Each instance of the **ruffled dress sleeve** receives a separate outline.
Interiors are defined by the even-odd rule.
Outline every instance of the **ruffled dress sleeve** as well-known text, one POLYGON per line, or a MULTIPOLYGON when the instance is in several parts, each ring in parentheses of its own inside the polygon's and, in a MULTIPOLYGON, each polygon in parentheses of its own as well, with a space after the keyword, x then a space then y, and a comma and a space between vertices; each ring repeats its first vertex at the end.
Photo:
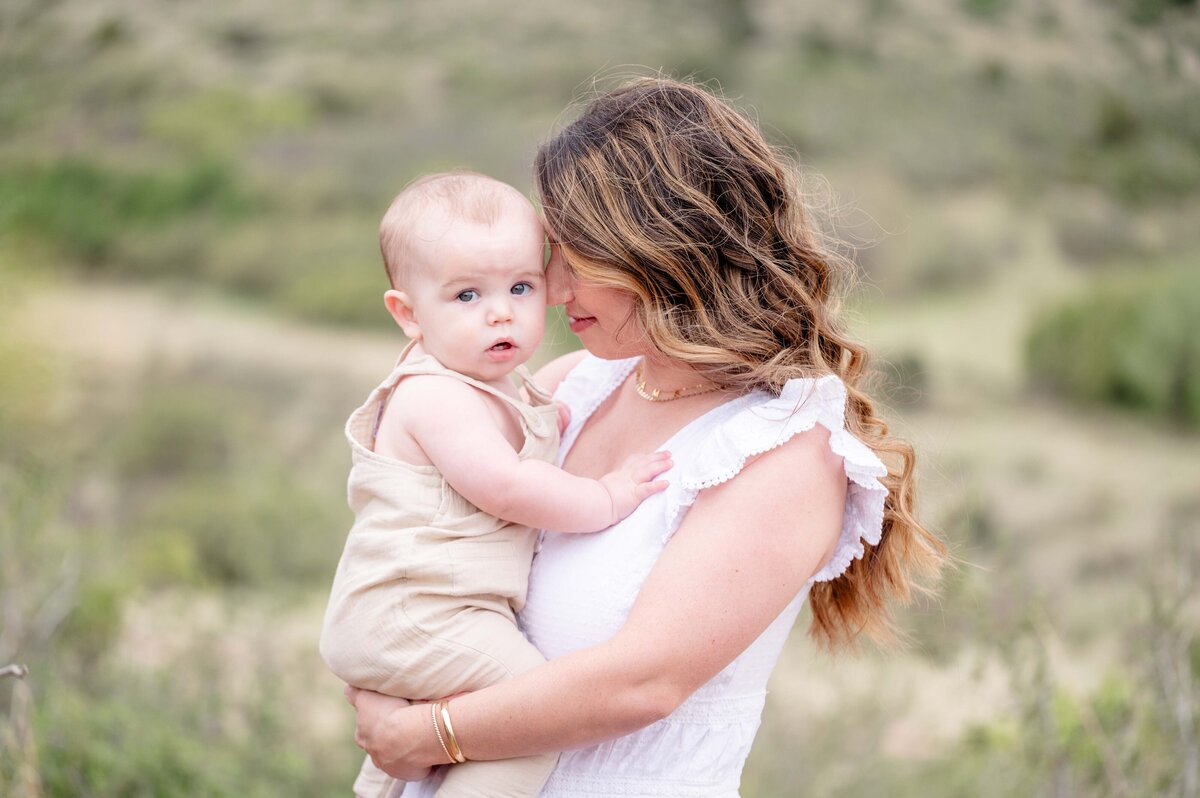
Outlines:
POLYGON ((834 580, 866 552, 864 544, 878 545, 881 537, 887 489, 879 479, 888 473, 879 457, 845 428, 846 388, 838 377, 831 375, 816 379, 795 379, 788 382, 777 397, 763 392, 746 396, 742 405, 705 432, 705 441, 666 490, 666 523, 664 540, 672 536, 700 492, 734 478, 751 458, 775 448, 820 423, 829 431, 829 446, 843 461, 848 487, 840 535, 831 558, 809 579, 809 583, 834 580))

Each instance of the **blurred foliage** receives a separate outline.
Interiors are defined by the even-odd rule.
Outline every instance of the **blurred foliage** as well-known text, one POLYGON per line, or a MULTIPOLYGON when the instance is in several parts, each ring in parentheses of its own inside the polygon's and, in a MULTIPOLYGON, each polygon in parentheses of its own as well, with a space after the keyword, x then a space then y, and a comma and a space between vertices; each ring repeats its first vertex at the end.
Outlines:
POLYGON ((929 368, 919 353, 912 351, 904 351, 882 358, 875 370, 877 374, 877 385, 872 386, 872 393, 881 396, 889 406, 898 408, 909 407, 926 402, 929 389, 929 368))
POLYGON ((1085 267, 1120 267, 1129 263, 1157 255, 1156 248, 1134 214, 1114 203, 1102 200, 1090 202, 1081 196, 1077 201, 1059 209, 1055 223, 1055 240, 1063 254, 1070 262, 1085 267))
POLYGON ((301 98, 285 96, 255 97, 233 87, 219 87, 163 100, 153 106, 146 120, 146 133, 150 136, 173 145, 181 151, 209 157, 227 157, 257 139, 303 130, 311 124, 313 113, 308 102, 301 98))
POLYGON ((23 796, 16 777, 22 766, 34 766, 41 784, 37 794, 52 798, 79 798, 83 796, 258 796, 270 798, 281 795, 326 796, 345 790, 345 774, 358 764, 352 747, 329 747, 307 738, 292 720, 292 708, 277 679, 261 672, 249 675, 255 692, 251 701, 230 697, 227 685, 217 682, 190 686, 166 673, 146 675, 105 666, 84 685, 62 677, 50 663, 38 663, 30 677, 33 708, 27 720, 37 733, 24 751, 0 743, 0 792, 8 796, 23 796))
MULTIPOLYGON (((290 600, 324 592, 344 536, 345 451, 339 433, 348 403, 335 379, 165 362, 132 373, 69 365, 7 328, 27 279, 124 280, 210 290, 266 310, 331 325, 387 325, 376 237, 378 219, 393 193, 418 173, 458 166, 481 169, 528 191, 533 147, 598 88, 654 69, 696 77, 750 110, 771 137, 885 217, 862 235, 868 283, 918 326, 940 307, 1047 297, 1027 339, 1030 381, 1065 398, 1058 422, 1077 404, 1117 403, 1194 428, 1200 418, 1196 261, 1200 248, 1200 18, 1194 0, 1117 0, 1091 5, 980 0, 943 4, 880 0, 818 5, 779 0, 578 0, 557 4, 311 2, 10 0, 0 5, 0 663, 21 660, 34 670, 22 683, 0 680, 0 796, 325 795, 346 790, 359 760, 348 733, 337 746, 313 736, 330 725, 295 718, 311 701, 312 678, 272 658, 290 600), (194 618, 215 596, 222 607, 271 606, 236 658, 194 618), (125 639, 145 608, 168 595, 186 609, 159 610, 151 644, 125 639), (154 659, 177 632, 188 640, 173 657, 154 659)), ((942 667, 974 652, 1001 656, 1011 676, 1013 707, 932 751, 904 757, 886 754, 887 709, 870 699, 844 701, 829 716, 779 719, 784 707, 771 703, 742 787, 745 796, 1195 795, 1195 718, 1180 723, 1177 707, 1194 698, 1200 652, 1193 609, 1161 585, 1137 622, 1105 616, 1105 630, 1127 653, 1098 684, 1081 691, 1050 667, 1055 625, 1040 620, 1029 570, 1056 544, 1089 548, 1084 577, 1044 556, 1063 595, 1099 581, 1111 596, 1134 567, 1128 550, 1094 545, 1095 514, 1144 520, 1143 508, 1086 499, 1092 515, 1064 522, 1078 496, 1046 449, 1028 448, 1014 465, 972 438, 988 406, 1028 401, 1019 385, 957 379, 945 351, 957 342, 975 363, 1011 354, 987 341, 961 342, 961 314, 920 339, 886 341, 880 368, 884 400, 942 432, 941 419, 979 415, 960 430, 968 455, 935 463, 956 478, 933 517, 966 565, 947 579, 941 600, 901 616, 923 658, 942 667), (1021 537, 1012 520, 1025 503, 1037 545, 1021 537)), ((818 186, 809 196, 816 216, 839 205, 818 186)), ((572 346, 557 312, 546 343, 572 346)))
MULTIPOLYGON (((582 0, 549 10, 457 0, 449 7, 367 3, 353 15, 338 15, 321 2, 282 16, 270 1, 208 4, 178 15, 174 3, 148 3, 134 10, 111 0, 82 13, 82 3, 15 0, 3 18, 11 33, 0 47, 0 124, 8 131, 0 152, 0 228, 57 243, 65 266, 130 277, 209 283, 297 316, 334 324, 382 324, 376 296, 384 287, 373 242, 376 222, 391 196, 413 175, 454 165, 485 169, 527 191, 532 150, 574 99, 644 68, 618 66, 636 62, 709 81, 734 98, 754 98, 752 111, 775 138, 834 170, 849 161, 897 178, 910 201, 994 186, 1021 204, 1055 184, 1104 193, 1120 204, 1115 214, 1145 213, 1193 197, 1200 178, 1200 94, 1186 67, 1200 43, 1195 3, 1178 0, 1113 0, 1084 31, 1070 9, 1049 7, 1030 15, 1019 0, 965 0, 936 18, 917 3, 862 1, 830 16, 770 0, 598 4, 582 0), (1054 61, 1050 47, 1088 49, 1110 66, 1103 73, 1054 61), (954 58, 930 57, 934 45, 913 46, 913 33, 964 45, 954 58), (1009 47, 970 49, 980 31, 1001 32, 1009 47)), ((1006 255, 965 229, 920 253, 887 288, 968 287, 988 278, 1006 255)), ((1064 249, 1084 251, 1088 218, 1064 222, 1064 249)))
POLYGON ((121 269, 110 261, 117 240, 206 212, 216 212, 228 219, 245 212, 250 206, 250 198, 235 188, 230 170, 214 163, 200 163, 186 166, 178 173, 127 174, 83 160, 69 159, 41 165, 22 164, 0 169, 0 233, 11 232, 36 235, 60 245, 68 257, 87 267, 121 269))
POLYGON ((1131 20, 1136 23, 1146 25, 1165 22, 1172 14, 1195 8, 1197 4, 1195 0, 1122 0, 1122 5, 1131 20))
MULTIPOLYGON (((19 660, 31 668, 23 681, 0 679, 0 795, 43 796, 327 795, 344 788, 359 759, 349 738, 340 748, 308 736, 295 726, 289 663, 271 662, 272 646, 260 649, 231 675, 217 646, 194 640, 182 654, 183 668, 132 670, 118 647, 129 608, 160 590, 271 588, 284 597, 325 584, 338 558, 344 525, 341 458, 323 459, 271 412, 273 400, 290 388, 254 377, 218 372, 150 373, 134 386, 92 382, 86 416, 65 407, 53 358, 8 333, 0 337, 0 388, 8 381, 21 388, 0 393, 0 609, 0 665, 19 660), (108 390, 133 393, 114 407, 104 400, 108 390), (310 450, 307 467, 291 454, 296 449, 310 450)), ((316 431, 334 424, 320 404, 298 423, 312 422, 316 431)))
POLYGON ((1176 269, 1163 274, 1149 274, 1137 279, 1118 279, 1090 287, 1084 295, 1047 310, 1033 325, 1026 346, 1030 374, 1038 385, 1083 403, 1107 403, 1142 411, 1185 425, 1200 426, 1200 274, 1193 269, 1176 269))
MULTIPOLYGON (((1143 575, 1138 623, 1125 630, 1124 655, 1093 689, 1081 691, 1061 674, 1050 653, 1063 647, 1045 609, 1035 602, 1014 627, 988 637, 1001 652, 1012 687, 1013 706, 997 718, 975 726, 947 749, 914 757, 879 756, 889 719, 886 707, 856 705, 830 717, 785 719, 769 706, 741 793, 749 798, 788 795, 854 796, 1024 798, 1031 796, 1074 796, 1160 798, 1190 798, 1200 786, 1200 639, 1194 620, 1194 598, 1200 564, 1194 504, 1180 525, 1166 530, 1156 539, 1165 556, 1143 575)), ((947 695, 944 701, 972 701, 971 695, 947 695)))

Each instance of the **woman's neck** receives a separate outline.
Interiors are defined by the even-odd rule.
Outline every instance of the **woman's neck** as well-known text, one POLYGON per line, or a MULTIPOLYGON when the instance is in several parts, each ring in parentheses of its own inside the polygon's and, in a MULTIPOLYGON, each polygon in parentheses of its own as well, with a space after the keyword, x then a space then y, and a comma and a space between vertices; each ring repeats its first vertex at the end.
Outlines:
POLYGON ((643 357, 639 367, 640 379, 649 391, 656 389, 665 394, 678 390, 687 390, 714 385, 712 381, 703 376, 700 372, 686 363, 658 358, 643 357))

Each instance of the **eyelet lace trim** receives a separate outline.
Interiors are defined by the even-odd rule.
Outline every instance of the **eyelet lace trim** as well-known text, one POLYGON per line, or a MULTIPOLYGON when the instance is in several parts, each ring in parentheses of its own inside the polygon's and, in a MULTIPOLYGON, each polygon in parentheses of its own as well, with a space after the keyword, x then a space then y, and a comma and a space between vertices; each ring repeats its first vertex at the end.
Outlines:
POLYGON ((762 398, 735 413, 712 430, 689 469, 667 489, 665 543, 679 527, 683 516, 701 491, 726 482, 741 471, 748 460, 786 443, 795 435, 810 430, 818 423, 828 429, 830 449, 842 458, 849 485, 839 540, 828 562, 808 582, 830 581, 844 573, 851 563, 865 554, 865 544, 877 545, 881 537, 887 490, 878 478, 887 475, 886 467, 874 452, 845 429, 844 417, 847 395, 845 387, 838 377, 830 375, 817 379, 793 379, 786 384, 777 398, 765 393, 749 395, 762 398))

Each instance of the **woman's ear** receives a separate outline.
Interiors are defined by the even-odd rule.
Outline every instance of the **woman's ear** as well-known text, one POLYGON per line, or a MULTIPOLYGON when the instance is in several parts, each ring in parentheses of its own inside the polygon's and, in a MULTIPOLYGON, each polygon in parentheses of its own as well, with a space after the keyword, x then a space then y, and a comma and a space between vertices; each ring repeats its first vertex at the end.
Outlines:
POLYGON ((408 338, 415 341, 420 340, 422 336, 420 326, 417 320, 411 299, 406 293, 393 289, 385 292, 384 299, 385 305, 390 314, 408 338))

